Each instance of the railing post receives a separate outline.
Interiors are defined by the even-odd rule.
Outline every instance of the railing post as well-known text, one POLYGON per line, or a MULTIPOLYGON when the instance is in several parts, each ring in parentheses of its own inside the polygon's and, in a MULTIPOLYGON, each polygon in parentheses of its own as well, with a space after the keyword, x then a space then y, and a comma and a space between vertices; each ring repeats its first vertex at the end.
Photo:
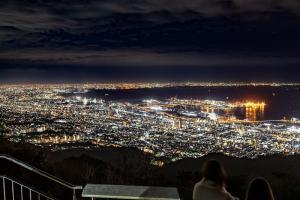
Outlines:
POLYGON ((14 183, 11 179, 11 185, 12 189, 11 187, 12 191, 12 200, 16 199, 14 197, 14 183))
POLYGON ((6 200, 6 194, 5 181, 5 177, 3 177, 3 196, 4 200, 6 200))
POLYGON ((21 184, 21 200, 23 200, 23 186, 21 184))
MULTIPOLYGON (((18 199, 19 200, 24 200, 24 188, 25 188, 26 192, 28 189, 29 193, 29 198, 30 200, 35 199, 39 200, 44 199, 44 197, 48 200, 55 200, 42 193, 24 185, 4 175, 0 175, 0 184, 2 182, 3 192, 4 193, 0 194, 0 199, 5 200, 14 200, 18 199), (17 192, 14 190, 18 190, 16 188, 19 184, 20 188, 20 195, 19 199, 17 198, 18 196, 18 191, 17 192), (7 196, 7 194, 10 194, 12 195, 7 196), (10 198, 6 198, 10 196, 12 197, 10 198), (8 193, 7 193, 6 188, 8 191, 8 193), (8 186, 8 187, 5 186, 9 185, 8 186)), ((25 198, 26 199, 28 199, 28 197, 25 198)))
POLYGON ((76 191, 77 190, 73 189, 73 200, 76 200, 76 191))

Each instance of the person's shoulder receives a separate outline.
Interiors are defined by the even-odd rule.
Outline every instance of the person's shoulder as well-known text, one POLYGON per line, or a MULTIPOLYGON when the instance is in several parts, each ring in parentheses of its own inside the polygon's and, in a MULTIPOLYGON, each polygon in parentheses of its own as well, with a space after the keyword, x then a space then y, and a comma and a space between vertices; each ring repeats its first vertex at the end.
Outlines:
POLYGON ((223 187, 223 193, 227 195, 227 199, 225 200, 239 200, 239 198, 232 196, 230 192, 227 191, 225 187, 223 187))
POLYGON ((227 200, 239 200, 239 198, 235 197, 234 197, 229 193, 228 192, 228 196, 227 200))
POLYGON ((201 180, 197 182, 194 186, 194 188, 201 187, 203 183, 203 180, 201 180))
POLYGON ((201 189, 201 181, 197 182, 194 186, 194 192, 201 190, 200 187, 201 189))

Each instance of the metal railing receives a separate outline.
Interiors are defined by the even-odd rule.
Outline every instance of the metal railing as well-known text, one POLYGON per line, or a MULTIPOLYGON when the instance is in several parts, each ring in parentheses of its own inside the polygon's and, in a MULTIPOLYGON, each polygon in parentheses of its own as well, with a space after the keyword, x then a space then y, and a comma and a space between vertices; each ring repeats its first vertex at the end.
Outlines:
MULTIPOLYGON (((107 199, 111 198, 118 199, 132 199, 139 200, 143 199, 154 200, 180 200, 178 193, 177 188, 155 187, 146 186, 106 185, 99 185, 87 184, 83 190, 83 186, 73 185, 50 174, 7 155, 0 154, 0 158, 16 164, 24 168, 49 180, 59 184, 73 191, 73 200, 76 200, 76 190, 82 190, 81 196, 84 198, 93 198, 91 199, 102 198, 107 199)), ((54 199, 39 191, 32 188, 33 187, 26 186, 5 175, 0 175, 0 180, 2 185, 3 197, 0 196, 4 200, 13 200, 17 199, 24 200, 31 200, 35 199, 40 200, 54 200, 54 199)))
POLYGON ((82 186, 73 185, 65 181, 50 174, 39 169, 29 165, 21 161, 7 155, 0 154, 0 159, 3 159, 16 164, 26 169, 43 177, 61 185, 69 189, 73 190, 73 200, 76 200, 76 190, 82 190, 82 186))
POLYGON ((6 200, 10 199, 15 200, 17 195, 18 195, 19 199, 22 200, 27 199, 32 200, 34 196, 39 200, 55 200, 45 194, 34 189, 33 188, 20 183, 4 175, 0 175, 0 177, 2 180, 2 184, 3 200, 6 200), (9 193, 11 198, 8 198, 8 195, 9 193), (27 189, 27 195, 25 194, 26 192, 27 189), (16 186, 18 186, 18 190, 17 188, 16 186))

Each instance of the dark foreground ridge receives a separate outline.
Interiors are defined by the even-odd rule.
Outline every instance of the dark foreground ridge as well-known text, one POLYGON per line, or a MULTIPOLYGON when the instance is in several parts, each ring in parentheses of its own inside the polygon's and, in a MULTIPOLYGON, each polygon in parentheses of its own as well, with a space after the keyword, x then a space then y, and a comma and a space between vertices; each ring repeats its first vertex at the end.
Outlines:
MULTIPOLYGON (((267 178, 271 183, 276 200, 296 200, 300 199, 300 172, 299 168, 300 164, 300 155, 290 156, 277 155, 259 158, 254 160, 233 158, 219 154, 212 154, 196 159, 189 158, 166 164, 162 167, 155 166, 151 164, 153 157, 136 149, 124 148, 107 148, 90 150, 78 149, 51 152, 46 149, 27 144, 17 144, 2 140, 0 142, 0 153, 10 155, 59 177, 72 183, 82 185, 88 183, 117 184, 136 185, 169 186, 177 187, 179 191, 181 199, 191 199, 194 184, 201 179, 200 168, 204 162, 209 159, 216 159, 224 165, 229 175, 227 186, 228 190, 234 195, 244 200, 247 185, 253 177, 262 176, 267 178)), ((63 199, 68 193, 58 186, 47 183, 46 181, 8 163, 2 162, 0 164, 1 174, 5 173, 10 176, 15 176, 18 174, 16 178, 41 190, 46 191, 59 199, 63 199)))

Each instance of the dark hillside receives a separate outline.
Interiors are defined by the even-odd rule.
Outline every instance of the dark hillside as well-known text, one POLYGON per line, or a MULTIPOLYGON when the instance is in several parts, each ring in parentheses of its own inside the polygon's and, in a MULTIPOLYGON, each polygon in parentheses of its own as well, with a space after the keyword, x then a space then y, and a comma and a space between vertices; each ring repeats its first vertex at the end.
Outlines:
MULTIPOLYGON (((124 148, 105 148, 89 150, 81 149, 68 150, 53 152, 27 144, 17 144, 6 141, 0 141, 0 153, 8 154, 66 180, 74 184, 98 183, 117 184, 140 185, 174 186, 178 187, 182 199, 191 199, 193 186, 201 177, 199 170, 204 161, 210 159, 216 159, 223 163, 229 175, 228 182, 228 190, 243 200, 248 183, 253 177, 260 176, 266 177, 270 182, 273 188, 275 196, 277 200, 300 200, 300 155, 288 156, 277 155, 259 158, 254 160, 233 158, 218 154, 212 154, 201 158, 193 159, 189 158, 166 164, 165 166, 161 167, 154 166, 150 164, 153 157, 136 149, 124 148)), ((49 194, 59 194, 58 197, 63 198, 64 194, 70 194, 64 192, 64 189, 57 186, 53 186, 46 181, 15 166, 5 162, 1 161, 1 172, 14 177, 18 174, 17 178, 44 191, 48 191, 49 194)))

